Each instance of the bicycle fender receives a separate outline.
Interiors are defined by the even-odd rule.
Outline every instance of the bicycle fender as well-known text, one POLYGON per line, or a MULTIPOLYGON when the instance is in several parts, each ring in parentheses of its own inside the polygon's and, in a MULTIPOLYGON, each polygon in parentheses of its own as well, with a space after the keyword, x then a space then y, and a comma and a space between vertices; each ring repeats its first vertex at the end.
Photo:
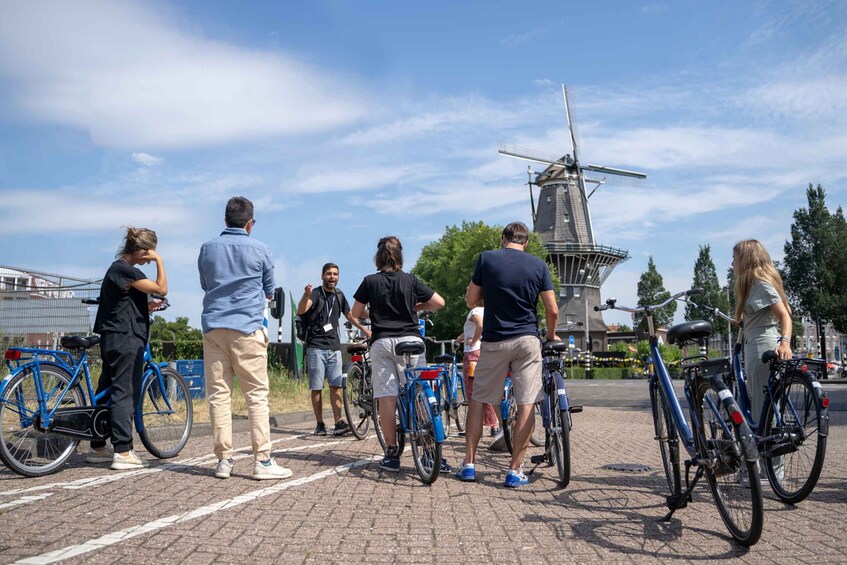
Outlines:
POLYGON ((4 394, 5 390, 8 386, 11 381, 24 367, 20 367, 15 369, 15 370, 0 381, 0 398, 4 394))
MULTIPOLYGON (((759 454, 757 446, 756 438, 746 420, 742 416, 742 422, 738 427, 742 448, 744 455, 748 462, 756 462, 759 458, 759 454)), ((707 379, 717 391, 721 404, 729 414, 737 413, 742 414, 739 405, 729 389, 724 382, 719 376, 712 376, 707 379)))
MULTIPOLYGON (((0 381, 0 396, 2 396, 12 379, 28 369, 34 371, 34 363, 27 363, 17 367, 0 381)), ((63 370, 69 374, 67 375, 72 375, 72 371, 67 367, 52 361, 41 361, 38 366, 52 366, 63 370)), ((76 386, 80 386, 78 382, 76 386)))
POLYGON ((819 427, 818 436, 828 437, 829 420, 828 407, 823 406, 824 398, 828 397, 827 393, 824 392, 820 383, 816 378, 810 375, 807 375, 814 390, 818 404, 821 408, 821 421, 819 427))
POLYGON ((554 371, 552 375, 554 379, 558 400, 559 409, 563 411, 569 411, 569 403, 564 382, 564 379, 562 375, 559 371, 554 371))
POLYGON ((509 404, 508 400, 511 387, 511 381, 507 380, 504 387, 504 395, 500 405, 501 415, 501 420, 508 420, 509 416, 509 404))
POLYGON ((431 387, 427 385, 428 386, 423 387, 424 392, 430 407, 430 415, 432 419, 435 433, 435 438, 438 443, 444 442, 445 437, 442 420, 438 413, 437 406, 437 400, 431 387))

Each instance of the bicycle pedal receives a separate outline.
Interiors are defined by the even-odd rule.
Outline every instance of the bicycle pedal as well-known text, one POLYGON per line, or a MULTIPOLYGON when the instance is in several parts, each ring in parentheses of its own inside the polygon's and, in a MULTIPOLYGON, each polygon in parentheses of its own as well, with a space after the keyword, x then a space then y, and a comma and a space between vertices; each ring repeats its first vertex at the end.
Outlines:
POLYGON ((572 413, 578 413, 583 411, 583 406, 579 405, 569 406, 569 412, 572 413))
POLYGON ((530 461, 533 464, 539 464, 545 461, 546 461, 547 457, 544 453, 540 455, 535 455, 531 456, 530 461))

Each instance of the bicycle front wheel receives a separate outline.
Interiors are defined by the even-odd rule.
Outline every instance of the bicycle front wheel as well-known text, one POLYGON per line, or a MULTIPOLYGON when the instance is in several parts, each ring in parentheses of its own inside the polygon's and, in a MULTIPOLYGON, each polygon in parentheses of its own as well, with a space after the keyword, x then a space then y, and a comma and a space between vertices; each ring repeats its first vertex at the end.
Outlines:
POLYGON ((459 432, 464 432, 466 423, 468 407, 468 400, 466 396, 465 385, 463 377, 460 373, 456 380, 456 396, 454 409, 456 418, 456 427, 459 432))
MULTIPOLYGON (((46 475, 57 471, 73 453, 80 441, 56 433, 40 431, 37 427, 40 416, 35 377, 31 369, 27 369, 12 379, 0 399, 0 458, 9 469, 23 476, 34 477, 46 475)), ((78 386, 68 390, 72 376, 60 367, 41 365, 40 371, 46 409, 48 413, 55 408, 67 408, 86 406, 82 392, 78 386)))
POLYGON ((411 424, 410 441, 413 458, 416 469, 423 482, 431 485, 438 477, 440 472, 442 456, 442 445, 436 438, 434 422, 434 416, 422 385, 419 383, 415 386, 413 402, 411 424))
MULTIPOLYGON (((504 419, 501 418, 501 428, 504 435, 505 444, 509 453, 513 453, 513 446, 515 438, 515 428, 517 417, 517 407, 514 396, 513 389, 509 387, 506 397, 501 403, 505 403, 508 408, 507 413, 507 417, 504 419)), ((502 413, 502 406, 501 408, 501 415, 502 413)))
POLYGON ((656 439, 659 443, 660 452, 667 481, 671 494, 675 495, 680 493, 681 489, 680 455, 679 450, 679 439, 677 430, 672 420, 668 403, 658 381, 654 378, 650 388, 651 403, 656 439))
POLYGON ((543 424, 543 420, 541 404, 540 401, 534 405, 534 425, 530 438, 530 443, 537 447, 543 447, 545 444, 545 430, 543 424))
POLYGON ((182 450, 189 438, 193 422, 193 407, 189 389, 183 377, 171 368, 161 368, 162 377, 161 381, 155 371, 146 378, 135 414, 141 417, 142 427, 137 431, 144 446, 154 456, 162 459, 174 457, 182 450))
POLYGON ((367 411, 364 406, 364 392, 365 388, 364 373, 362 367, 358 363, 354 363, 348 368, 346 381, 343 390, 343 398, 345 414, 353 436, 360 440, 366 439, 370 426, 371 420, 367 411))
POLYGON ((764 418, 765 426, 763 437, 767 438, 760 447, 765 463, 766 474, 775 493, 783 502, 795 504, 805 499, 813 490, 820 476, 825 456, 827 437, 821 434, 821 408, 811 378, 803 373, 794 372, 785 375, 775 391, 776 397, 773 403, 768 402, 764 418))
POLYGON ((551 419, 549 432, 550 448, 550 456, 557 470, 560 485, 563 489, 569 484, 570 478, 571 460, 570 456, 569 423, 567 412, 556 408, 551 411, 551 419))
POLYGON ((439 387, 440 391, 439 396, 438 411, 439 415, 442 419, 442 423, 445 439, 449 437, 450 434, 451 424, 450 386, 448 382, 449 375, 442 373, 439 379, 439 387))
POLYGON ((763 522, 763 506, 761 486, 758 476, 758 466, 756 461, 748 461, 744 453, 741 437, 753 437, 746 421, 736 425, 723 405, 719 395, 720 391, 729 392, 724 387, 720 390, 704 379, 697 382, 695 402, 699 423, 697 431, 700 454, 705 461, 704 470, 720 515, 731 534, 741 545, 750 546, 757 542, 761 534, 763 522))
POLYGON ((374 430, 380 445, 384 453, 387 446, 383 431, 381 425, 379 413, 379 398, 372 398, 372 404, 373 410, 371 414, 374 426, 374 430))

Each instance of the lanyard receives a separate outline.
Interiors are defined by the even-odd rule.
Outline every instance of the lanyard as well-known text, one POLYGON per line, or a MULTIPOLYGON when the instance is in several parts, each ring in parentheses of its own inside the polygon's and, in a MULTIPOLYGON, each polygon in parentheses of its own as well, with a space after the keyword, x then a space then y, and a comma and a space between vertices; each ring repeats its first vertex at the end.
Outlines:
POLYGON ((322 294, 323 292, 325 302, 324 307, 324 312, 326 323, 331 323, 331 317, 332 311, 336 297, 335 293, 328 295, 325 290, 321 288, 322 294))

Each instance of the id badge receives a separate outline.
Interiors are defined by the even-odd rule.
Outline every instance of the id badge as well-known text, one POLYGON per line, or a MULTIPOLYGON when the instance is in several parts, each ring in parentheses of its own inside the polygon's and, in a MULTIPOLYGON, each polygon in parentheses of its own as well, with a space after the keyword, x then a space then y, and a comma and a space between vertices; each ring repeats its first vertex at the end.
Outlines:
POLYGON ((323 326, 324 333, 325 332, 329 332, 333 330, 333 327, 331 323, 328 323, 323 326))

